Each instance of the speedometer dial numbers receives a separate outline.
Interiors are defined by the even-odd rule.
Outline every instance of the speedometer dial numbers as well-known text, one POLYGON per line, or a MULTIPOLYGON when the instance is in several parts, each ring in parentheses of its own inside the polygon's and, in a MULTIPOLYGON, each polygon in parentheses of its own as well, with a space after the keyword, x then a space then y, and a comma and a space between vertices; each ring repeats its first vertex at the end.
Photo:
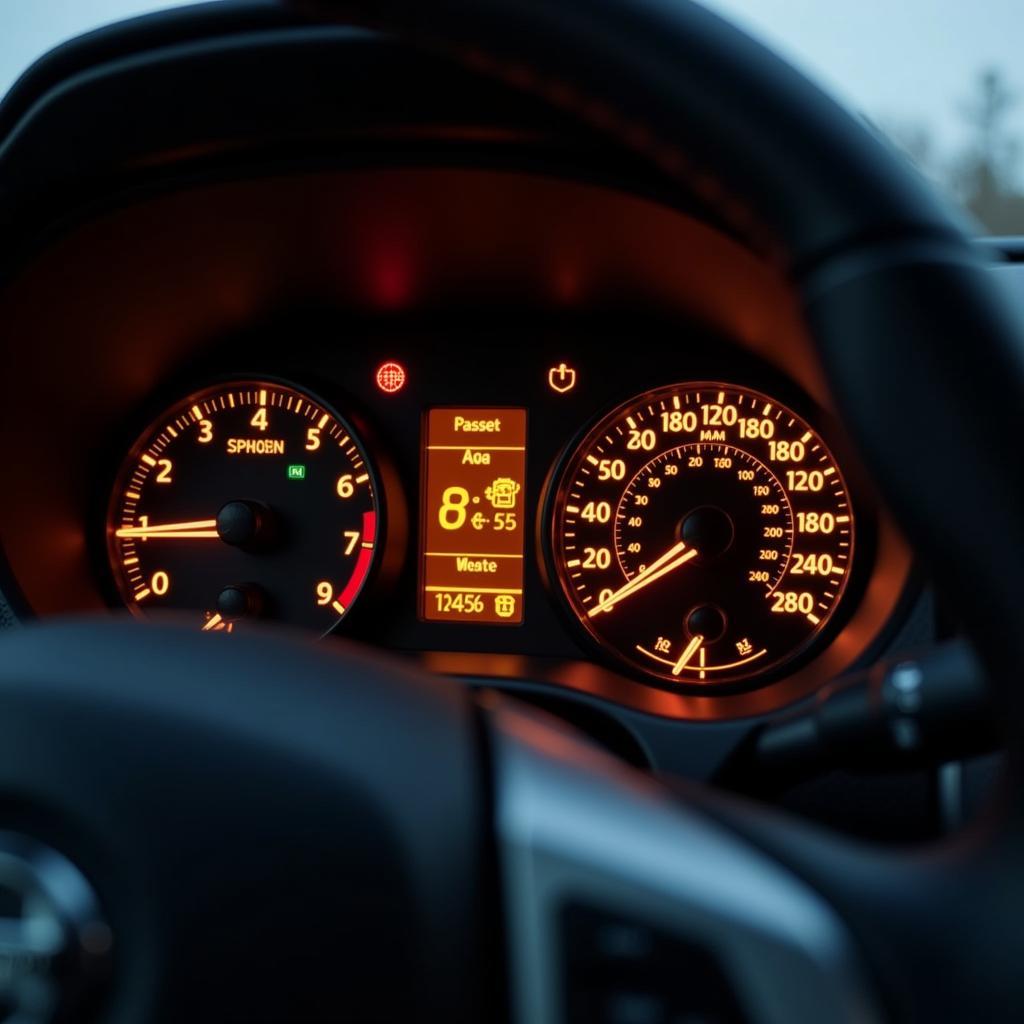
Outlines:
POLYGON ((764 395, 734 386, 702 383, 669 387, 644 395, 612 413, 592 430, 568 462, 554 498, 552 513, 553 560, 565 597, 576 616, 602 648, 643 673, 676 684, 707 685, 751 680, 795 657, 823 629, 839 603, 852 565, 854 525, 847 489, 837 464, 818 434, 792 411, 764 395))
POLYGON ((379 548, 381 518, 376 481, 366 450, 351 425, 310 394, 274 381, 235 381, 189 396, 165 412, 136 443, 123 465, 108 512, 107 543, 112 570, 123 600, 134 614, 144 617, 164 610, 191 614, 198 628, 227 632, 251 620, 266 619, 328 631, 349 611, 363 589, 379 548))

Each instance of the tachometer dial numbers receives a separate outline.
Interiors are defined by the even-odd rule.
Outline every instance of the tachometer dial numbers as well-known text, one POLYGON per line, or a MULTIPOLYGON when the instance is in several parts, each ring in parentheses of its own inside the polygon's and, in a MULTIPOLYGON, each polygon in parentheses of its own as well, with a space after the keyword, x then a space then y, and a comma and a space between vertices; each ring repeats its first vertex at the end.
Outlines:
POLYGON ((642 672, 678 684, 706 685, 750 679, 792 658, 820 631, 839 603, 853 560, 853 517, 843 477, 820 437, 789 409, 759 393, 720 384, 695 384, 665 388, 632 401, 595 426, 567 465, 553 502, 553 561, 567 601, 586 629, 603 648, 642 672))
POLYGON ((364 448, 351 426, 312 396, 292 387, 269 381, 237 381, 191 395, 166 412, 137 442, 123 465, 109 509, 107 545, 115 580, 128 609, 141 617, 164 610, 190 613, 203 631, 232 631, 240 624, 264 618, 327 632, 348 612, 365 584, 379 546, 380 512, 374 475, 364 448))

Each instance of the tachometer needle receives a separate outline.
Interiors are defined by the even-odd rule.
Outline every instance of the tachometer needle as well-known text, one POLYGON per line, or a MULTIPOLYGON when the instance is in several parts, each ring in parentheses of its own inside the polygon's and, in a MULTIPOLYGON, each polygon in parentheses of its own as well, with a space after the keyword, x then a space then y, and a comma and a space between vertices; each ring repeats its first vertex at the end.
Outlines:
POLYGON ((695 653, 700 649, 704 639, 703 635, 697 634, 691 640, 672 669, 672 676, 679 676, 695 653))
POLYGON ((216 519, 205 520, 165 524, 157 526, 147 525, 138 527, 122 528, 115 531, 115 536, 119 538, 176 538, 180 539, 189 538, 200 538, 213 539, 219 537, 216 519))
POLYGON ((635 577, 596 606, 588 611, 588 618, 602 612, 607 612, 620 601, 643 588, 698 555, 696 548, 687 548, 685 543, 680 541, 635 577))

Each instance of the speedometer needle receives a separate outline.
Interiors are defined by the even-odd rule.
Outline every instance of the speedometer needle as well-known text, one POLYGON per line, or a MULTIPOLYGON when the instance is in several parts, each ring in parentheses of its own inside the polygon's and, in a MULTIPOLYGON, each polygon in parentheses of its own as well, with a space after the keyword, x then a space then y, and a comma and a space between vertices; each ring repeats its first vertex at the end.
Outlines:
POLYGON ((139 527, 121 528, 115 531, 115 536, 119 538, 176 538, 180 539, 189 538, 204 538, 211 539, 219 537, 216 519, 165 524, 154 526, 147 524, 139 527))
POLYGON ((623 599, 640 590, 698 555, 696 548, 687 548, 685 543, 680 541, 668 551, 622 587, 610 595, 602 602, 588 611, 588 617, 592 617, 599 613, 608 611, 623 599))

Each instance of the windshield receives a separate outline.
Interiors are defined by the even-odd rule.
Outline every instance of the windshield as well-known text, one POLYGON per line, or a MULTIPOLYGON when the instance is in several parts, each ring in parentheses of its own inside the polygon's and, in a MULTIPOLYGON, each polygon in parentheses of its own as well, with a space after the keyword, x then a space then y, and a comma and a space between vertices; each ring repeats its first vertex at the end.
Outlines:
MULTIPOLYGON (((1024 178, 1020 150, 1024 134, 1024 72, 1019 55, 1024 34, 1024 4, 1019 0, 858 0, 842 3, 819 0, 706 0, 706 5, 767 43, 851 108, 874 122, 944 191, 973 215, 983 230, 997 234, 1024 234, 1024 178)), ((0 0, 0 96, 31 62, 62 41, 112 21, 182 4, 173 0, 0 0)))

